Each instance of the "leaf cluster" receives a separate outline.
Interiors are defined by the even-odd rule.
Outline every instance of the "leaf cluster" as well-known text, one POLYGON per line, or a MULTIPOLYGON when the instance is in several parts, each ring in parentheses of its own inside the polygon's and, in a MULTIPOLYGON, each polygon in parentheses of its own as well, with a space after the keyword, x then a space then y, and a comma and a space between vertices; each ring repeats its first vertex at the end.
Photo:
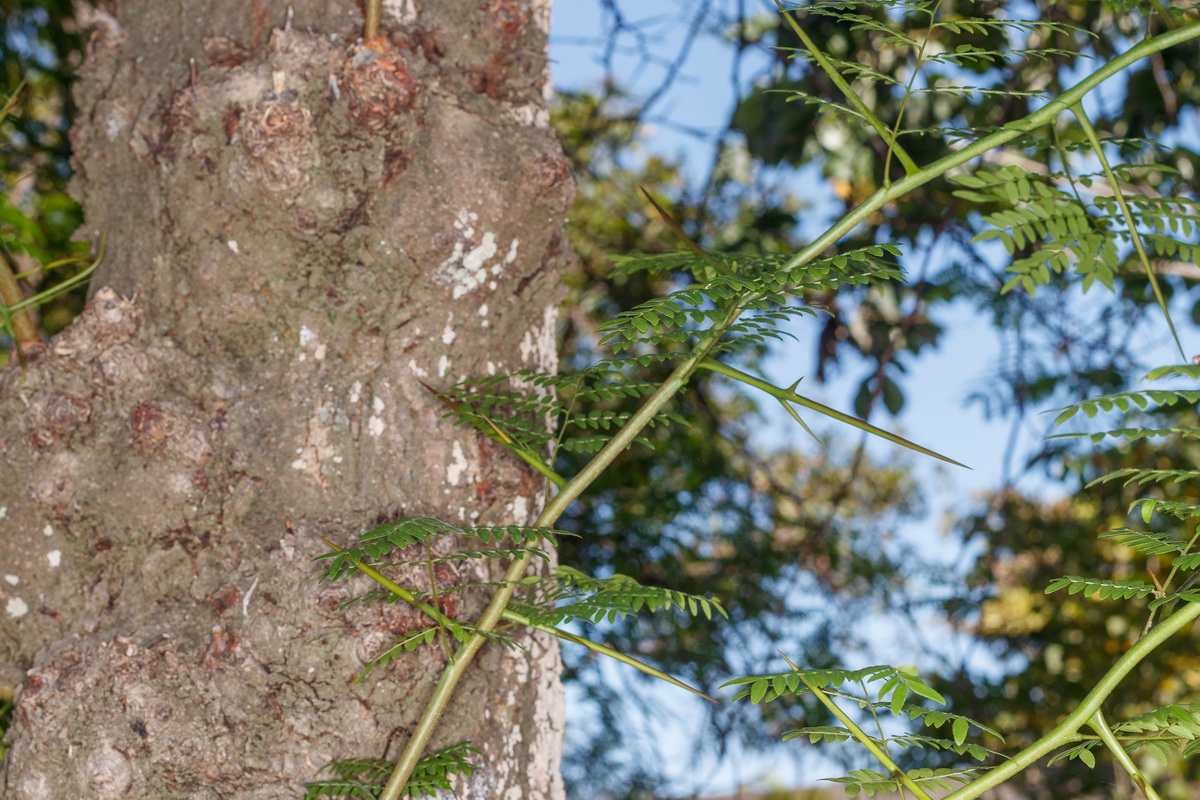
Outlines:
MULTIPOLYGON (((479 541, 485 544, 510 541, 517 545, 526 544, 534 545, 544 542, 556 547, 559 536, 571 536, 575 534, 548 528, 537 528, 517 526, 457 526, 431 517, 406 517, 383 524, 361 535, 358 546, 334 551, 317 556, 314 560, 326 560, 330 562, 321 580, 335 581, 354 571, 354 564, 360 562, 383 567, 429 563, 430 559, 419 560, 383 561, 384 557, 392 553, 430 542, 436 536, 455 536, 479 541)), ((434 562, 475 557, 482 558, 510 558, 528 552, 541 552, 532 547, 478 549, 435 559, 434 562)))
MULTIPOLYGON (((339 760, 323 768, 335 777, 306 783, 304 800, 320 800, 324 798, 343 798, 373 800, 379 796, 395 764, 387 759, 361 758, 339 760)), ((432 797, 443 791, 452 791, 454 776, 470 777, 474 768, 469 759, 482 753, 465 741, 436 751, 418 762, 402 793, 404 797, 432 797)))
POLYGON ((718 254, 686 252, 654 256, 622 256, 615 259, 615 269, 621 272, 647 271, 653 274, 668 271, 692 275, 696 281, 675 292, 643 302, 601 326, 601 344, 618 353, 644 346, 661 348, 665 345, 684 346, 684 354, 719 336, 724 340, 710 351, 713 355, 763 344, 768 339, 781 337, 780 325, 797 315, 813 313, 811 308, 786 305, 793 299, 803 302, 813 292, 900 278, 899 268, 885 259, 898 257, 901 251, 893 244, 881 244, 835 254, 801 265, 790 265, 791 257, 784 254, 718 254), (730 315, 741 311, 743 317, 729 325, 730 315))
MULTIPOLYGON (((918 722, 931 731, 949 725, 951 739, 912 732, 886 736, 881 725, 877 736, 868 736, 840 712, 836 712, 845 725, 808 726, 783 733, 784 741, 806 737, 810 743, 847 741, 853 739, 872 744, 883 753, 894 747, 904 750, 943 751, 981 761, 994 752, 980 745, 966 741, 971 729, 1001 738, 995 730, 967 717, 907 702, 911 697, 918 697, 944 704, 946 700, 910 667, 874 666, 856 670, 834 669, 794 669, 790 672, 739 678, 725 685, 741 686, 734 699, 747 698, 756 703, 769 702, 784 696, 815 693, 827 704, 841 700, 854 705, 877 721, 880 713, 889 713, 908 722, 918 722), (862 692, 849 692, 839 688, 848 683, 860 685, 862 692), (867 694, 867 684, 882 682, 881 687, 867 694)), ((863 791, 869 796, 880 791, 898 791, 904 783, 896 773, 890 775, 869 770, 854 770, 845 776, 826 780, 843 784, 851 797, 863 791)), ((903 772, 907 781, 928 789, 949 789, 952 780, 964 783, 974 777, 976 770, 959 768, 919 768, 903 772)))
POLYGON ((728 613, 718 599, 659 587, 645 586, 630 577, 618 574, 604 579, 593 578, 570 566, 558 566, 547 576, 531 576, 524 581, 526 585, 533 588, 535 595, 530 601, 514 603, 514 608, 527 615, 533 623, 555 627, 570 621, 586 621, 592 623, 611 622, 645 611, 655 612, 674 609, 688 616, 703 616, 711 621, 714 613, 728 619, 728 613))
MULTIPOLYGON (((1015 275, 1003 287, 1004 292, 1019 285, 1030 295, 1051 281, 1053 275, 1074 272, 1082 277, 1085 290, 1095 281, 1111 290, 1136 235, 1153 258, 1200 263, 1200 247, 1195 239, 1200 229, 1200 203, 1185 197, 1163 197, 1139 191, 1131 181, 1120 188, 1135 226, 1132 230, 1116 197, 1098 191, 1111 191, 1102 174, 1073 177, 1067 172, 1034 172, 1014 163, 995 168, 981 167, 972 174, 952 176, 951 180, 961 187, 953 195, 990 211, 982 216, 990 228, 975 235, 973 242, 999 240, 1014 259, 1009 269, 1015 275)), ((1117 168, 1116 173, 1124 178, 1135 179, 1131 172, 1156 166, 1117 168)))
MULTIPOLYGON (((1200 595, 1188 591, 1169 593, 1171 580, 1185 581, 1181 586, 1191 585, 1186 579, 1200 568, 1200 551, 1197 547, 1198 534, 1180 538, 1175 531, 1148 531, 1118 526, 1100 535, 1147 558, 1169 557, 1170 573, 1162 584, 1156 577, 1153 586, 1140 579, 1099 579, 1069 575, 1053 581, 1046 588, 1046 594, 1065 589, 1071 594, 1079 593, 1104 599, 1154 598, 1150 605, 1152 611, 1175 600, 1198 601, 1200 595)), ((1137 416, 1150 422, 1176 407, 1194 407, 1200 400, 1200 390, 1151 388, 1086 399, 1061 410, 1056 421, 1063 423, 1082 413, 1091 419, 1101 412, 1123 412, 1125 421, 1137 416)), ((1136 466, 1113 469, 1089 482, 1088 489, 1111 481, 1141 488, 1168 487, 1183 484, 1200 477, 1200 470, 1136 466)), ((1135 498, 1128 506, 1127 515, 1137 515, 1147 525, 1156 519, 1191 524, 1200 517, 1200 504, 1167 498, 1161 495, 1135 498)), ((1192 437, 1200 431, 1172 426, 1128 426, 1093 434, 1062 434, 1062 438, 1088 438, 1095 444, 1111 436, 1131 441, 1165 436, 1185 432, 1192 437)), ((1150 382, 1178 378, 1200 381, 1200 365, 1178 365, 1152 371, 1146 378, 1150 382)))

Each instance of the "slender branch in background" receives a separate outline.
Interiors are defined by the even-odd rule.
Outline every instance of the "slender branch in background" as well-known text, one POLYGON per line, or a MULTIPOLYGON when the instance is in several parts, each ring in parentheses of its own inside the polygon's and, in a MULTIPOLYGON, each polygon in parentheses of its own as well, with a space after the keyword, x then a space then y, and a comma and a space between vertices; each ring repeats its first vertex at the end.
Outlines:
POLYGON ((1081 102, 1077 101, 1070 106, 1072 111, 1092 146, 1092 150, 1099 160, 1125 220, 1128 231, 1142 267, 1169 328, 1182 360, 1186 361, 1187 358, 1170 314, 1168 306, 1143 244, 1142 238, 1137 229, 1137 222, 1132 213, 1104 151, 1101 143, 1081 102))
POLYGON ((364 13, 365 18, 363 32, 363 38, 365 43, 369 43, 380 35, 380 28, 381 8, 382 0, 366 0, 365 4, 364 13))
MULTIPOLYGON (((916 174, 920 169, 902 146, 897 142, 895 137, 842 76, 835 66, 817 46, 815 42, 795 19, 794 13, 788 13, 780 0, 775 0, 781 14, 802 42, 806 50, 843 94, 853 107, 888 146, 888 159, 893 152, 909 176, 916 174)), ((889 177, 885 174, 885 184, 889 177)))
POLYGON ((0 258, 0 312, 3 316, 0 320, 0 325, 5 325, 11 329, 14 342, 14 353, 21 354, 38 349, 44 344, 28 308, 23 308, 13 311, 25 298, 6 258, 0 258))

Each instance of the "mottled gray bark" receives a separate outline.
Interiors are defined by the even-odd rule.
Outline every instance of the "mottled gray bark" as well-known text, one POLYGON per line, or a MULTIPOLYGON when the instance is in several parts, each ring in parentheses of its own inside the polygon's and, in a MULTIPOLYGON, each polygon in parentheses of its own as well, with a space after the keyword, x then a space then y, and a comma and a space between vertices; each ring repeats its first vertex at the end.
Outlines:
MULTIPOLYGON (((370 50, 357 40, 362 10, 354 0, 121 0, 84 15, 95 30, 77 90, 82 116, 73 138, 88 237, 108 236, 108 252, 86 312, 36 361, 0 374, 0 683, 19 687, 2 795, 11 800, 135 798, 295 798, 323 764, 340 757, 396 755, 445 661, 441 648, 424 649, 353 683, 365 660, 421 620, 401 606, 336 608, 366 584, 316 585, 319 534, 344 544, 380 521, 414 513, 479 524, 528 523, 542 500, 543 481, 496 446, 441 419, 439 404, 417 381, 444 385, 468 375, 555 367, 555 306, 559 276, 570 256, 561 230, 574 186, 546 122, 548 0, 384 0, 384 38, 370 50)), ((561 703, 555 642, 530 636, 523 651, 489 646, 456 698, 434 745, 469 739, 484 750, 473 778, 459 784, 460 798, 557 798, 561 703)), ((437 574, 444 584, 484 577, 468 566, 437 574)), ((452 610, 469 618, 484 598, 465 594, 452 610)))

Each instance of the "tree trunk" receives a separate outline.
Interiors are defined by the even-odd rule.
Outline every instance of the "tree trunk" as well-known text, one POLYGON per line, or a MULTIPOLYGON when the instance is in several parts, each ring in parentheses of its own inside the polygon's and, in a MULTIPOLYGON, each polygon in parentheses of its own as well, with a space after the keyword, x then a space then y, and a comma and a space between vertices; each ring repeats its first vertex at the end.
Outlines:
MULTIPOLYGON (((345 545, 374 525, 403 515, 431 515, 454 523, 529 524, 542 501, 543 481, 497 446, 442 419, 438 401, 419 382, 444 386, 466 376, 555 367, 555 311, 559 277, 570 258, 562 230, 574 185, 546 121, 548 0, 384 0, 383 36, 363 46, 361 5, 353 0, 122 0, 84 14, 95 30, 76 91, 82 114, 73 141, 88 238, 108 237, 88 308, 37 360, 0 374, 0 603, 0 684, 19 687, 3 794, 9 800, 137 798, 296 798, 329 760, 398 754, 445 663, 442 647, 420 649, 354 683, 366 660, 422 620, 402 604, 338 606, 370 582, 317 584, 323 536, 345 545)), ((555 642, 527 636, 523 651, 488 645, 457 695, 433 745, 469 740, 482 751, 472 777, 455 785, 459 798, 557 798, 562 705, 555 642)), ((442 586, 492 577, 467 561, 433 576, 442 586)), ((453 594, 452 614, 469 620, 487 597, 453 594)), ((415 568, 406 580, 420 589, 429 571, 415 568)))

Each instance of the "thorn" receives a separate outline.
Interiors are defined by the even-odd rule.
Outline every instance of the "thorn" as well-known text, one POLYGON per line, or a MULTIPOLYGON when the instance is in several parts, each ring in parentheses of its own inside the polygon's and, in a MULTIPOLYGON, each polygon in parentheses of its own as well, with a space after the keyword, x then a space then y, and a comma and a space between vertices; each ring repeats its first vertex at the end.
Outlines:
POLYGON ((802 419, 792 406, 785 399, 777 398, 781 404, 793 419, 803 427, 819 444, 823 444, 822 441, 802 419))
POLYGON ((1161 597, 1165 596, 1165 590, 1153 569, 1147 564, 1147 571, 1151 578, 1156 588, 1157 597, 1161 597))

